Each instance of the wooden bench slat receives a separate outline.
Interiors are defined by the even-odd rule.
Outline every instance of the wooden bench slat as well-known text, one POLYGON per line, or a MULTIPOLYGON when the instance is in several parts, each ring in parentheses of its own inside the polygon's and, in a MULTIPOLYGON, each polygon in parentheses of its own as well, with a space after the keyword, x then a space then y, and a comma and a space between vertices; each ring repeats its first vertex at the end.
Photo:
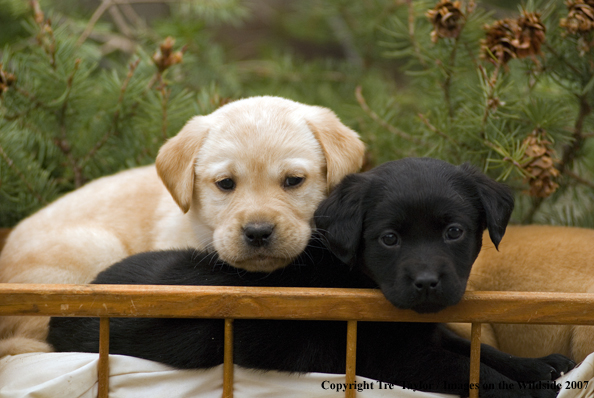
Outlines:
POLYGON ((297 319, 419 322, 471 322, 594 325, 594 294, 580 293, 488 292, 467 292, 459 304, 434 314, 418 314, 410 310, 401 310, 394 307, 384 298, 380 291, 371 289, 330 289, 296 288, 195 286, 107 285, 0 284, 0 316, 16 315, 125 317, 129 316, 152 317, 183 317, 257 319, 297 319))

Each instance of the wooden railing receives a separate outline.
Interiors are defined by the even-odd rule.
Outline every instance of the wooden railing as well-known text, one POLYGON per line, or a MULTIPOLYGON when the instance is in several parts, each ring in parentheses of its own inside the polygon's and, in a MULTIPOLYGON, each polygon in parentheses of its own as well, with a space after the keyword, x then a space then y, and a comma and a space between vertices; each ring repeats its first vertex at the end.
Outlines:
MULTIPOLYGON (((347 320, 346 383, 354 383, 356 371, 356 334, 358 321, 414 322, 472 322, 470 384, 479 383, 480 355, 480 327, 483 322, 496 323, 566 324, 594 325, 594 294, 577 293, 467 292, 459 304, 435 314, 418 314, 412 311, 394 308, 378 290, 358 289, 324 289, 302 288, 184 286, 0 284, 0 316, 80 316, 100 318, 100 345, 98 373, 100 398, 108 397, 109 367, 109 317, 188 317, 225 319, 225 340, 223 397, 233 397, 233 319, 347 320)), ((346 397, 354 397, 356 389, 346 389, 346 397)), ((478 397, 478 390, 470 389, 470 397, 478 397)))

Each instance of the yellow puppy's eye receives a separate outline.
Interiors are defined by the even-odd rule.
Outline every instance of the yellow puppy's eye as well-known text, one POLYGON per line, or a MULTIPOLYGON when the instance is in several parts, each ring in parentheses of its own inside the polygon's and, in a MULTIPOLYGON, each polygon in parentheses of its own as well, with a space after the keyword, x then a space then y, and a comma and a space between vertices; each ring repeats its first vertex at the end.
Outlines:
POLYGON ((235 182, 230 178, 226 178, 216 182, 217 187, 223 191, 232 191, 235 187, 235 182))
POLYGON ((297 187, 298 186, 302 184, 305 179, 304 177, 292 176, 291 177, 287 177, 284 182, 284 187, 289 188, 297 187))

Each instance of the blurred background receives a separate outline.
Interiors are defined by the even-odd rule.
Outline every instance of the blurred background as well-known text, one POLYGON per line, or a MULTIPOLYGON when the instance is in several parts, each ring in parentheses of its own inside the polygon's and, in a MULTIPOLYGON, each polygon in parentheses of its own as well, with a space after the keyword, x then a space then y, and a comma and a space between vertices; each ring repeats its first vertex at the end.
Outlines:
POLYGON ((433 156, 456 164, 470 162, 492 177, 509 184, 516 191, 515 223, 538 223, 594 227, 594 125, 592 115, 594 103, 594 0, 517 1, 307 0, 179 0, 175 1, 125 0, 0 0, 0 227, 7 228, 59 196, 95 178, 126 168, 152 163, 160 145, 195 114, 206 114, 232 100, 255 95, 275 95, 332 109, 344 123, 360 133, 368 148, 366 169, 390 160, 410 156, 433 156))

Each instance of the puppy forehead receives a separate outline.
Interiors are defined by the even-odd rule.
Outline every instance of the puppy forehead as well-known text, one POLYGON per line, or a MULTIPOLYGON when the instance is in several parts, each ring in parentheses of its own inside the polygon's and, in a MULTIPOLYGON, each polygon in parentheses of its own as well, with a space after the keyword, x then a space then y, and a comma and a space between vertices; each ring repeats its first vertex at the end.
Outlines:
POLYGON ((209 116, 209 131, 198 153, 196 167, 198 175, 214 176, 221 174, 255 176, 276 178, 280 175, 289 173, 298 174, 308 174, 319 171, 326 165, 323 149, 308 125, 304 115, 297 106, 293 107, 274 101, 264 101, 270 106, 262 107, 241 107, 232 112, 227 112, 209 116))
POLYGON ((472 176, 459 167, 440 160, 427 158, 406 158, 399 160, 385 163, 368 172, 374 185, 372 191, 379 192, 381 197, 390 197, 396 200, 421 202, 440 197, 447 198, 458 198, 463 201, 470 200, 477 195, 476 183, 472 176))
POLYGON ((299 139, 313 136, 313 132, 307 127, 307 120, 309 116, 313 116, 315 108, 310 106, 296 103, 292 101, 274 97, 258 97, 235 102, 225 106, 208 116, 211 128, 209 134, 216 139, 231 140, 243 143, 248 143, 260 136, 275 143, 286 138, 299 139))
POLYGON ((453 222, 465 225, 471 225, 478 216, 479 212, 474 205, 453 190, 450 195, 438 195, 426 196, 415 193, 392 195, 385 195, 383 199, 379 201, 368 211, 366 220, 371 230, 379 230, 391 228, 398 229, 424 225, 425 226, 442 227, 453 222))
POLYGON ((372 235, 379 234, 387 229, 402 230, 415 230, 429 227, 429 230, 437 230, 451 223, 458 223, 468 228, 476 228, 481 209, 480 204, 472 191, 471 186, 450 181, 443 181, 439 178, 405 178, 405 181, 394 184, 387 184, 380 187, 376 186, 376 200, 370 202, 367 209, 366 224, 366 232, 372 235))
POLYGON ((209 126, 208 133, 200 151, 200 156, 217 155, 221 158, 243 156, 268 157, 274 153, 283 158, 318 158, 323 154, 321 146, 307 124, 307 118, 309 106, 288 102, 264 101, 258 106, 253 105, 252 101, 248 101, 249 106, 236 106, 221 112, 225 107, 207 117, 209 126))
POLYGON ((280 159, 274 164, 264 160, 263 155, 257 158, 251 159, 224 158, 207 164, 202 167, 196 164, 196 172, 207 178, 248 177, 254 177, 253 173, 255 171, 259 172, 255 177, 260 178, 268 177, 273 178, 283 177, 288 174, 299 176, 304 176, 313 172, 321 168, 319 163, 309 159, 301 158, 290 158, 280 159))

